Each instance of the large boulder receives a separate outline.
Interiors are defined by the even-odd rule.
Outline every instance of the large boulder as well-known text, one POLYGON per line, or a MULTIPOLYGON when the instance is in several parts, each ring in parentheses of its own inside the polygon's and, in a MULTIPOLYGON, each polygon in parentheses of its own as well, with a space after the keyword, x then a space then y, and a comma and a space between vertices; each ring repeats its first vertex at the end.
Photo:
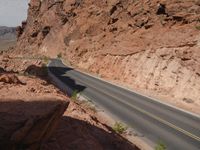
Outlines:
POLYGON ((45 98, 43 99, 29 100, 23 101, 25 100, 11 100, 13 99, 5 100, 0 100, 0 149, 5 150, 9 150, 26 149, 35 150, 40 148, 40 144, 48 140, 66 109, 68 107, 69 101, 58 99, 51 99, 45 98))

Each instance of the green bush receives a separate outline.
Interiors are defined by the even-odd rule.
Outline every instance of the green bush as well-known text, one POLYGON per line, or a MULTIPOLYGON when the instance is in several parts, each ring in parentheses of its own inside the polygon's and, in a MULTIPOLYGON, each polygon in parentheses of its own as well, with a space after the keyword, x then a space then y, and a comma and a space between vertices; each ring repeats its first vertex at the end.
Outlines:
POLYGON ((73 100, 77 100, 78 90, 74 90, 71 96, 71 97, 73 100))
POLYGON ((62 53, 59 53, 57 56, 57 58, 62 58, 62 53))
POLYGON ((167 149, 166 145, 162 142, 158 142, 158 143, 155 148, 155 150, 166 150, 167 149))
POLYGON ((47 64, 49 63, 49 57, 45 56, 43 58, 44 63, 47 64))
POLYGON ((114 131, 120 134, 124 133, 127 129, 127 127, 123 124, 119 122, 116 122, 113 127, 112 127, 114 131))

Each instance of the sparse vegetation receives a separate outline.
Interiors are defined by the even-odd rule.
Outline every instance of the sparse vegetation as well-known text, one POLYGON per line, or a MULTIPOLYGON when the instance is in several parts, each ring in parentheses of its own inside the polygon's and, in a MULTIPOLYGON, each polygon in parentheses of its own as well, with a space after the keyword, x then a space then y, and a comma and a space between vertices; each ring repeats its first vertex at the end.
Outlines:
POLYGON ((48 58, 50 57, 44 56, 43 58, 43 62, 46 64, 48 64, 50 59, 48 58))
POLYGON ((78 92, 78 90, 74 90, 71 96, 71 99, 76 100, 77 100, 78 92))
POLYGON ((118 133, 120 134, 124 133, 127 129, 127 127, 123 124, 119 122, 116 122, 113 127, 113 130, 118 133))
POLYGON ((62 58, 62 53, 59 53, 57 56, 57 58, 62 58))
POLYGON ((166 150, 167 148, 165 144, 164 143, 159 141, 155 148, 155 150, 166 150))
POLYGON ((85 107, 89 109, 95 113, 97 112, 97 110, 95 106, 92 102, 86 101, 82 101, 81 104, 85 107))

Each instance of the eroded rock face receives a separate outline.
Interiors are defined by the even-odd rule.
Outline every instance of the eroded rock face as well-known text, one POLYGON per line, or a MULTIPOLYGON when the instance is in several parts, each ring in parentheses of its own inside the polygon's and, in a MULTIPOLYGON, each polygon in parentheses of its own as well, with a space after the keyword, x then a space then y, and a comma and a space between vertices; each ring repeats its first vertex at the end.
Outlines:
POLYGON ((45 0, 41 1, 37 0, 32 0, 30 5, 27 24, 23 33, 20 37, 17 46, 19 53, 31 55, 38 53, 55 57, 60 53, 62 53, 63 58, 67 60, 74 66, 96 73, 105 78, 119 82, 124 83, 132 88, 147 93, 168 99, 172 99, 172 103, 179 105, 184 105, 184 102, 179 103, 184 98, 189 98, 196 101, 191 105, 196 105, 200 106, 199 92, 200 86, 200 62, 199 58, 200 54, 199 50, 200 44, 199 32, 200 6, 198 0, 188 0, 184 1, 174 0, 150 0, 135 1, 129 0, 113 0, 109 1, 105 0, 102 1, 90 0, 85 1, 81 0, 45 0), (175 103, 174 99, 178 100, 175 103))
POLYGON ((16 29, 16 35, 18 39, 19 39, 19 38, 23 33, 27 23, 26 21, 23 21, 20 27, 19 25, 16 29))
POLYGON ((39 148, 41 143, 45 141, 50 137, 61 117, 65 111, 68 106, 69 102, 59 99, 47 99, 31 99, 27 100, 13 99, 0 99, 0 121, 1 119, 0 126, 0 149, 5 150, 25 149, 27 148, 35 150, 35 149, 39 148))

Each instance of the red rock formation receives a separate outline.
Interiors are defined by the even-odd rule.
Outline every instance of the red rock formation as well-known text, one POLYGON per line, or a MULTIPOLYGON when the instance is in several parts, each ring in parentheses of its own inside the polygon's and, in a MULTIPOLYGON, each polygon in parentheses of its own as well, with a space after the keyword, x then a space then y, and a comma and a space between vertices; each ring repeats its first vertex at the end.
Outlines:
POLYGON ((26 83, 21 82, 17 76, 13 74, 3 74, 1 75, 0 73, 0 82, 11 84, 22 84, 22 85, 26 83))
POLYGON ((27 149, 34 150, 38 149, 47 150, 63 150, 79 149, 86 150, 94 148, 98 150, 106 149, 127 150, 138 150, 138 148, 120 135, 116 134, 112 129, 105 124, 105 119, 100 119, 96 113, 95 109, 90 106, 85 102, 71 101, 68 108, 69 99, 61 92, 48 82, 50 81, 43 75, 43 67, 38 67, 41 65, 35 63, 33 60, 25 64, 17 59, 6 57, 0 58, 0 83, 0 149, 5 150, 11 150, 27 149), (22 74, 13 73, 12 68, 18 65, 18 68, 14 71, 20 71, 22 74), (25 71, 26 76, 23 76, 22 70, 25 71), (63 114, 66 107, 68 107, 67 111, 63 114), (31 66, 27 67, 31 62, 31 66), (10 70, 9 73, 5 70, 10 70), (22 85, 21 83, 27 83, 22 85), (27 69, 22 69, 23 67, 27 69), (32 76, 27 76, 28 74, 32 76))
POLYGON ((173 0, 169 1, 165 0, 143 0, 139 1, 125 0, 98 1, 94 0, 72 0, 68 1, 62 0, 57 1, 51 0, 46 0, 42 1, 36 0, 31 0, 29 10, 26 28, 17 45, 17 49, 24 54, 43 54, 56 57, 59 53, 72 64, 78 67, 100 75, 109 79, 119 81, 128 85, 132 88, 158 97, 166 98, 173 103, 181 107, 185 107, 184 97, 196 100, 194 106, 200 106, 200 94, 199 57, 200 53, 199 50, 200 44, 199 33, 200 7, 198 1, 194 0, 184 0, 186 1, 173 0))
POLYGON ((41 143, 48 140, 59 121, 59 120, 65 111, 69 103, 64 101, 54 99, 54 100, 47 99, 35 100, 30 100, 26 101, 22 100, 10 100, 12 99, 4 100, 1 99, 0 104, 1 102, 0 109, 0 117, 1 121, 0 126, 0 149, 8 150, 12 149, 15 150, 25 148, 34 149, 32 150, 38 149, 41 143))

